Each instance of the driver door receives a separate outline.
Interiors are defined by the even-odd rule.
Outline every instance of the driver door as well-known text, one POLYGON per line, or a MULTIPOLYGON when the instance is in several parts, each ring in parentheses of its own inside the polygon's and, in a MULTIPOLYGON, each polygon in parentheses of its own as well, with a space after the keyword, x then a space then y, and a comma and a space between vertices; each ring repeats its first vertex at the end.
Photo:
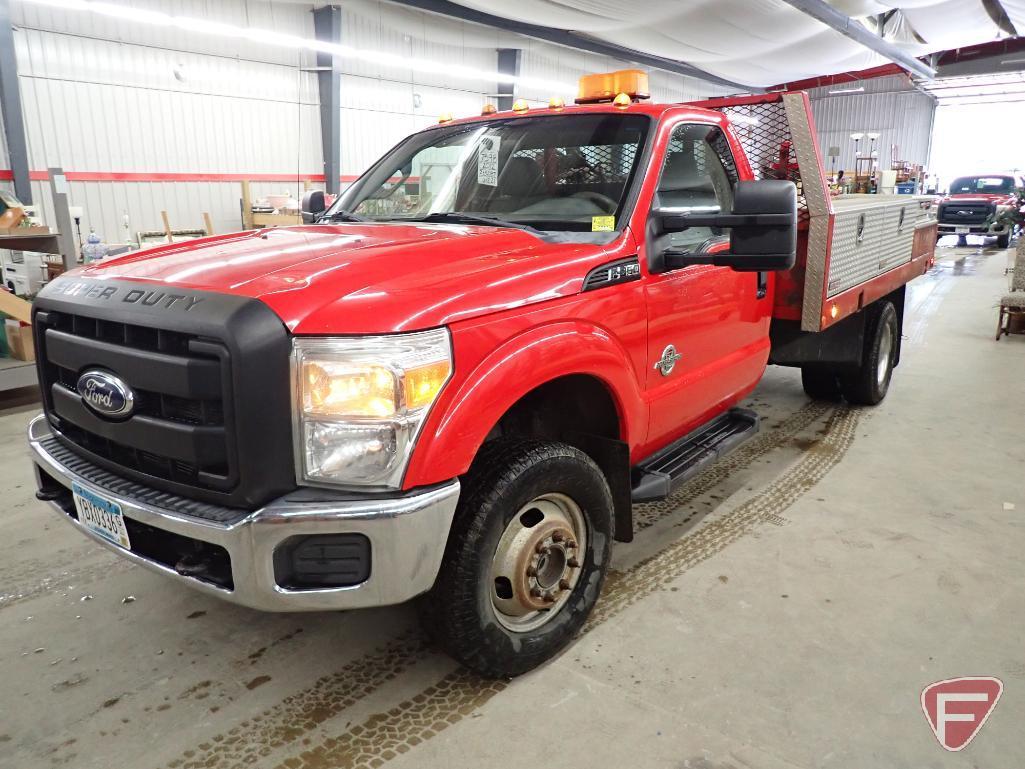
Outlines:
MULTIPOLYGON (((648 444, 654 450, 680 437, 737 402, 758 381, 767 359, 770 298, 759 298, 758 275, 710 265, 693 265, 648 276, 646 288, 648 323, 648 362, 646 382, 650 408, 648 444)), ((731 211, 737 174, 728 140, 719 127, 685 122, 674 129, 668 144, 654 203, 659 208, 676 208, 691 212, 731 211)), ((728 248, 727 234, 704 227, 693 227, 669 236, 669 247, 695 253, 728 248)))

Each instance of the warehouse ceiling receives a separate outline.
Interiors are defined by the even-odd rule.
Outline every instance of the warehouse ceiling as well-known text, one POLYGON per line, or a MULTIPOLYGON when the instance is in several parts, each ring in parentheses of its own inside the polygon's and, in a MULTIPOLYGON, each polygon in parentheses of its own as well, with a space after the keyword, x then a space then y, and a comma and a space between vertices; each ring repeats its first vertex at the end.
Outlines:
MULTIPOLYGON (((814 76, 859 70, 887 63, 887 59, 781 0, 548 0, 455 0, 457 5, 510 20, 574 32, 603 43, 610 43, 650 55, 688 63, 712 75, 753 86, 769 86, 814 76)), ((994 40, 1025 29, 1025 0, 901 0, 892 3, 875 0, 831 0, 831 5, 910 54, 916 56, 994 40)))

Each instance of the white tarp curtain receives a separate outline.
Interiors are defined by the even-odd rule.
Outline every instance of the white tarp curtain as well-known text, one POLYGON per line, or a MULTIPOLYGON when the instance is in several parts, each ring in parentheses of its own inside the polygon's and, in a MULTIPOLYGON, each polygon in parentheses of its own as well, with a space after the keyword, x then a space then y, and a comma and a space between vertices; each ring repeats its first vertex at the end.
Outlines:
MULTIPOLYGON (((715 75, 754 86, 766 86, 815 76, 862 69, 886 63, 885 59, 815 20, 781 0, 518 0, 456 0, 460 5, 513 20, 568 30, 650 54, 687 62, 715 75)), ((901 0, 892 3, 875 0, 835 0, 831 3, 849 16, 868 16, 899 8, 903 14, 893 22, 895 41, 913 55, 994 40, 998 30, 978 0, 901 0), (926 43, 916 43, 912 30, 926 43)), ((1025 17, 1025 0, 1004 1, 1010 15, 1013 6, 1019 17, 1025 17)))

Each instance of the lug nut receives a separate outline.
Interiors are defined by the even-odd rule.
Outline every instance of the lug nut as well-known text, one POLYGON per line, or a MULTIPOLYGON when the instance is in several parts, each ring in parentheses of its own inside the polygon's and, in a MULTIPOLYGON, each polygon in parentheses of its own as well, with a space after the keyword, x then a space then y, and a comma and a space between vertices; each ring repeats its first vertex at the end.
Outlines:
POLYGON ((555 531, 552 536, 552 540, 555 542, 562 542, 565 538, 564 532, 559 531, 555 531))
POLYGON ((569 548, 575 548, 577 547, 577 543, 574 539, 570 539, 566 542, 566 546, 569 548))
POLYGON ((530 593, 531 597, 540 598, 543 596, 542 592, 539 587, 531 588, 530 593))
POLYGON ((548 592, 543 596, 543 600, 548 603, 555 603, 555 598, 552 592, 548 592))
POLYGON ((535 546, 535 551, 540 554, 546 554, 550 551, 550 547, 544 542, 540 542, 535 546))
POLYGON ((567 563, 569 567, 574 568, 578 568, 580 565, 579 561, 575 558, 570 558, 567 563))
POLYGON ((527 567, 526 572, 527 576, 532 577, 537 576, 537 570, 535 566, 532 565, 527 567))
POLYGON ((567 590, 571 588, 570 582, 564 578, 560 580, 559 585, 560 589, 567 590))

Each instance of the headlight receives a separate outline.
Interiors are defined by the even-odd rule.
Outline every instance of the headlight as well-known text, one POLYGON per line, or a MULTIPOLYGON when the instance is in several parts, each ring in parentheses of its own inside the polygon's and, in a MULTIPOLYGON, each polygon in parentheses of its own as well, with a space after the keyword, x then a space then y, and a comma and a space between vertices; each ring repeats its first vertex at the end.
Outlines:
POLYGON ((431 405, 452 373, 450 336, 445 328, 416 333, 375 337, 294 338, 292 363, 294 426, 298 482, 314 485, 338 485, 399 487, 414 444, 431 405))

